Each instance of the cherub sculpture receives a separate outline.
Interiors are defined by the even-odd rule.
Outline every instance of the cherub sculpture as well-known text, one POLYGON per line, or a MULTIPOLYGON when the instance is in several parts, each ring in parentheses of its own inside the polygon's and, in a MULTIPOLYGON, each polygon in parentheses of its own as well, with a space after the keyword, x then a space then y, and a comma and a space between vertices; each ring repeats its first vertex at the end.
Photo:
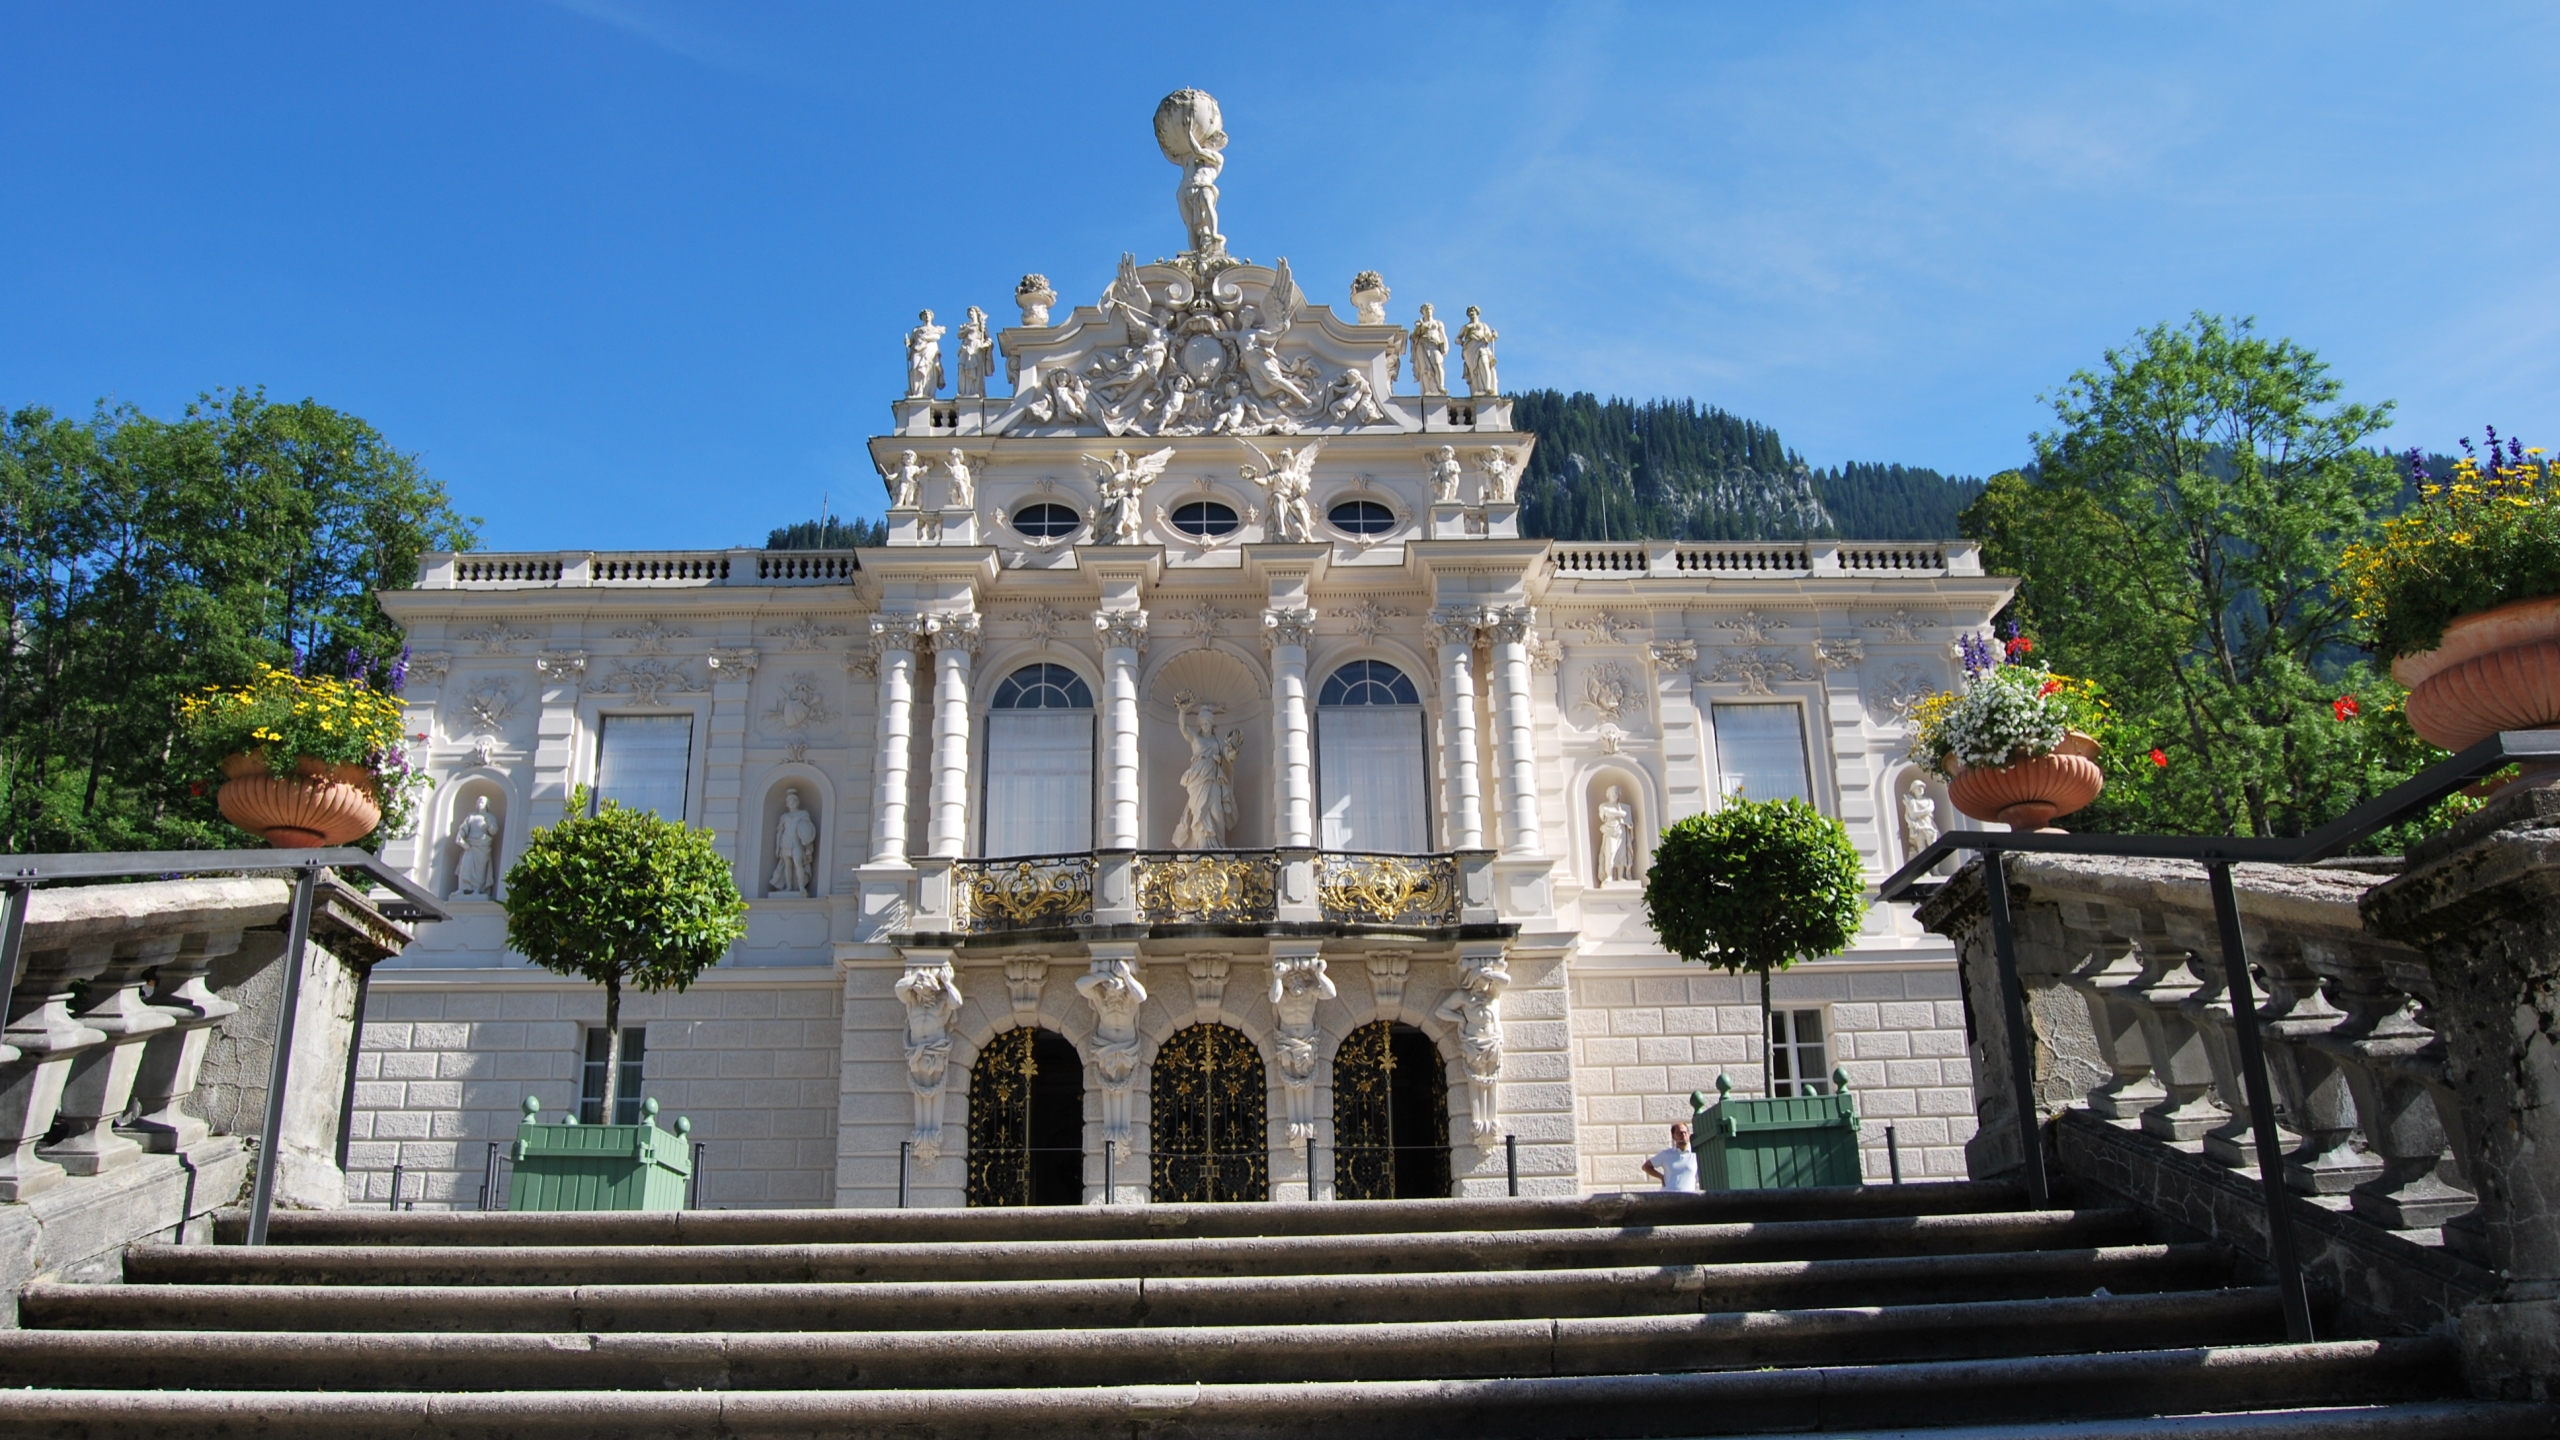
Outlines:
POLYGON ((1309 499, 1312 483, 1312 466, 1323 444, 1318 440, 1302 448, 1282 447, 1278 464, 1248 441, 1246 445, 1263 464, 1259 474, 1250 466, 1239 467, 1243 477, 1264 488, 1269 498, 1273 528, 1281 542, 1304 543, 1312 538, 1313 530, 1309 499))
POLYGON ((1164 471, 1175 454, 1173 447, 1166 447, 1133 460, 1126 449, 1115 450, 1109 462, 1088 454, 1082 458, 1096 470, 1100 516, 1097 529, 1110 537, 1110 544, 1139 544, 1143 528, 1142 498, 1145 491, 1164 471))
POLYGON ((1443 445, 1436 451, 1432 463, 1432 471, 1435 503, 1454 504, 1459 502, 1459 489, 1463 476, 1463 467, 1459 461, 1454 446, 1443 445))
POLYGON ((1316 403, 1289 373, 1276 348, 1278 340, 1292 327, 1304 300, 1283 258, 1278 264, 1275 277, 1260 306, 1246 305, 1240 312, 1241 324, 1236 338, 1240 363, 1257 396, 1265 400, 1284 401, 1303 411, 1316 403))
POLYGON ((891 492, 890 510, 913 510, 920 507, 921 481, 927 469, 913 449, 902 451, 898 464, 884 471, 883 477, 891 492))

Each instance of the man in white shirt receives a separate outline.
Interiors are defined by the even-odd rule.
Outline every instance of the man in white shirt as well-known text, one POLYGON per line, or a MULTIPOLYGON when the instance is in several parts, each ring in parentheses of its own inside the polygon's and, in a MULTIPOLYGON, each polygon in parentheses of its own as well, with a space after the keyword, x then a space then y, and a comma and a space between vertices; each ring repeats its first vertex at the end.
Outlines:
POLYGON ((1672 1146, 1644 1161, 1642 1168, 1645 1174, 1658 1180, 1664 1191, 1697 1192, 1701 1190, 1697 1158, 1690 1148, 1692 1127, 1683 1121, 1670 1126, 1672 1146))

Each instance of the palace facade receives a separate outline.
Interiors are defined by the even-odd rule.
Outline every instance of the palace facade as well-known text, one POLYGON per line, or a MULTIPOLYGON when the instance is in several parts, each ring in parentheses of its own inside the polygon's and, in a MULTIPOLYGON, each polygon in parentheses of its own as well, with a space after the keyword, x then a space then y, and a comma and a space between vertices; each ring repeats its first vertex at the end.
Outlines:
POLYGON ((1973 1118, 1953 952, 1897 906, 1877 906, 1853 949, 1781 976, 1765 1046, 1753 984, 1665 954, 1641 912, 1651 836, 1729 795, 1801 795, 1845 823, 1875 879, 1956 815, 1905 754, 1911 705, 1954 682, 1957 637, 1981 633, 2012 589, 1960 541, 1564 544, 1520 536, 1514 490, 1536 438, 1515 429, 1484 320, 1388 319, 1386 283, 1364 271, 1345 319, 1275 266, 1232 256, 1215 218, 1223 135, 1208 97, 1183 91, 1157 117, 1189 246, 1155 265, 1127 259, 1096 304, 1064 307, 1039 275, 1018 286, 1019 325, 920 323, 907 340, 909 386, 870 448, 890 496, 888 543, 870 550, 435 555, 385 606, 411 635, 410 701, 432 783, 416 832, 390 850, 455 911, 371 977, 348 1168, 351 1198, 383 1202, 396 1164, 423 1205, 475 1206, 528 1096, 601 1120, 601 996, 507 951, 503 872, 579 786, 713 830, 751 901, 745 941, 683 995, 626 996, 626 1110, 643 1094, 693 1121, 706 1206, 869 1205, 929 1205, 1474 1194, 1632 1189, 1693 1091, 1828 1088, 1837 1069, 1860 1100, 1870 1176, 1882 1179, 1890 1124, 1906 1176, 1960 1176, 1973 1118))

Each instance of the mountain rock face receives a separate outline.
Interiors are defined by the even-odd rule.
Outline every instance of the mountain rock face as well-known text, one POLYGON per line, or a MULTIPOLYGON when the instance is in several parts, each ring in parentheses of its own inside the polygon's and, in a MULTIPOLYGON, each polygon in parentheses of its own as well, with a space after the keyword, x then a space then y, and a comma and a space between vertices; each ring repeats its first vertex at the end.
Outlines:
POLYGON ((1816 471, 1787 449, 1774 429, 1689 400, 1638 402, 1545 390, 1514 395, 1514 424, 1541 439, 1520 487, 1522 534, 1579 541, 1616 539, 1771 540, 1807 538, 1922 539, 1954 537, 1960 512, 1981 490, 1980 480, 1951 478, 1925 468, 1863 463, 1816 471))

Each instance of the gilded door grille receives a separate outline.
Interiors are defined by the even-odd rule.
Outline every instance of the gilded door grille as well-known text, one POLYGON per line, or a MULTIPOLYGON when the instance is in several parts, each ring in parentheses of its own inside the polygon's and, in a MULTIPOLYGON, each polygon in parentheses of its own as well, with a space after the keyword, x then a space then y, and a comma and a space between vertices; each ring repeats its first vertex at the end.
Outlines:
POLYGON ((1074 1204, 1081 1202, 1082 1066, 1072 1045, 1054 1032, 1022 1027, 998 1034, 981 1052, 970 1073, 966 1203, 975 1207, 1074 1204))
POLYGON ((1202 1023, 1174 1033, 1160 1049, 1150 1071, 1151 1195, 1156 1202, 1265 1201, 1269 1196, 1267 1095, 1264 1059, 1245 1034, 1224 1025, 1202 1023))
POLYGON ((1342 1199, 1437 1198, 1449 1195, 1447 1077, 1437 1047, 1419 1029, 1379 1020, 1350 1032, 1337 1052, 1333 1071, 1335 1170, 1335 1194, 1342 1199))

